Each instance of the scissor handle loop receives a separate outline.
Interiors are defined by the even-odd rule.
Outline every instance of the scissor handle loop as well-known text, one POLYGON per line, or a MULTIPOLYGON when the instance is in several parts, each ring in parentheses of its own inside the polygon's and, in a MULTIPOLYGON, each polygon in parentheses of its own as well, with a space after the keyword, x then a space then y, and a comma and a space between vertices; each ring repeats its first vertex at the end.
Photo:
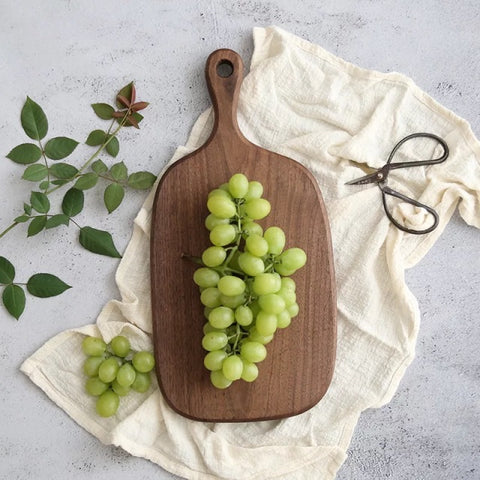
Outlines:
POLYGON ((419 132, 408 135, 397 143, 391 152, 388 158, 385 166, 389 164, 389 169, 395 169, 400 168, 420 166, 438 164, 444 162, 448 158, 449 154, 449 150, 448 146, 444 140, 436 135, 429 133, 423 132, 419 132), (391 163, 392 160, 395 154, 402 145, 413 138, 430 138, 435 140, 442 146, 443 150, 443 154, 439 157, 434 159, 406 162, 391 163))
POLYGON ((403 231, 412 234, 426 234, 432 232, 438 225, 439 221, 439 217, 436 211, 432 208, 400 193, 383 184, 378 184, 382 192, 382 199, 385 212, 390 221, 398 228, 403 231), (400 199, 407 203, 425 210, 431 215, 433 216, 434 222, 430 227, 420 230, 410 229, 397 222, 388 209, 386 198, 387 194, 400 199))

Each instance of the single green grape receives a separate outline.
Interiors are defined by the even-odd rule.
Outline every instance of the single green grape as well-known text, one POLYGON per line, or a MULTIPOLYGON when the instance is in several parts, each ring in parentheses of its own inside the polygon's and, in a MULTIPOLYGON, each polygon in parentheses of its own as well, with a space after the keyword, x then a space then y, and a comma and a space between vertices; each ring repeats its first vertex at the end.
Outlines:
MULTIPOLYGON (((205 336, 206 334, 214 331, 219 332, 226 333, 226 330, 224 329, 219 329, 212 326, 210 322, 207 321, 204 325, 203 328, 203 332, 205 336)), ((208 320, 208 317, 207 318, 208 320)))
POLYGON ((209 236, 210 240, 213 245, 222 247, 227 245, 233 242, 237 234, 237 232, 234 226, 229 224, 225 224, 223 225, 219 225, 214 227, 211 231, 209 236))
POLYGON ((272 293, 272 294, 263 295, 259 297, 258 301, 260 306, 265 312, 274 314, 278 314, 286 308, 285 302, 281 296, 272 293))
POLYGON ((257 223, 252 221, 248 221, 243 224, 242 228, 242 232, 246 238, 251 235, 255 234, 261 236, 263 235, 263 230, 260 224, 257 223))
POLYGON ((226 275, 221 278, 218 282, 218 288, 222 295, 233 296, 244 294, 243 293, 245 290, 246 286, 245 282, 241 279, 232 275, 226 275))
POLYGON ((292 318, 293 318, 298 315, 299 311, 299 305, 296 303, 293 304, 287 307, 287 310, 291 317, 292 318))
POLYGON ((208 307, 205 307, 203 313, 204 313, 204 317, 208 320, 208 316, 210 312, 212 309, 208 307))
POLYGON ((245 295, 243 292, 243 294, 231 296, 221 294, 220 299, 221 305, 234 309, 239 306, 243 304, 245 301, 245 295))
POLYGON ((211 196, 219 195, 224 197, 230 199, 232 198, 229 192, 223 189, 218 188, 209 192, 208 197, 209 198, 213 197, 211 196))
POLYGON ((119 369, 119 361, 114 357, 110 357, 102 362, 99 368, 98 375, 101 381, 105 383, 109 383, 113 381, 116 377, 117 373, 119 369))
POLYGON ((202 345, 205 350, 210 351, 219 350, 223 348, 227 345, 228 341, 227 335, 225 333, 216 331, 212 331, 204 335, 202 339, 202 345))
POLYGON ((284 251, 278 258, 281 262, 282 266, 288 269, 293 270, 297 270, 305 265, 307 259, 306 254, 301 248, 293 247, 295 248, 290 248, 284 251))
POLYGON ((263 193, 263 186, 260 182, 256 181, 250 181, 248 187, 247 194, 246 194, 244 199, 249 200, 262 197, 263 193))
POLYGON ((204 264, 208 267, 216 267, 222 264, 226 258, 226 251, 222 247, 218 246, 213 246, 206 249, 202 254, 202 260, 204 264))
POLYGON ((239 255, 238 262, 242 271, 250 276, 255 276, 260 274, 264 272, 265 268, 264 261, 260 258, 255 256, 248 252, 244 252, 239 255))
POLYGON ((255 326, 258 333, 263 336, 267 336, 272 335, 276 331, 277 327, 277 316, 272 313, 268 313, 262 310, 258 314, 256 320, 255 326))
POLYGON ((249 305, 248 305, 251 310, 253 314, 254 320, 256 317, 261 309, 259 305, 257 300, 250 302, 249 305))
POLYGON ((216 286, 220 278, 219 274, 215 271, 208 268, 202 267, 197 269, 194 273, 193 279, 196 284, 201 287, 205 288, 212 287, 216 286))
POLYGON ((283 251, 286 242, 286 238, 285 234, 281 228, 274 226, 268 228, 264 233, 264 238, 268 244, 268 252, 275 255, 279 255, 283 251))
POLYGON ((137 372, 136 375, 135 380, 131 386, 131 389, 139 393, 145 393, 150 387, 151 383, 150 374, 148 373, 137 372))
POLYGON ((257 363, 263 361, 266 357, 267 351, 264 345, 258 342, 250 341, 242 344, 240 351, 240 354, 242 358, 250 362, 257 363))
POLYGON ((119 396, 113 390, 108 390, 102 394, 98 399, 96 403, 96 410, 99 415, 103 417, 109 417, 115 415, 118 409, 119 405, 119 396))
POLYGON ((234 381, 240 379, 243 369, 243 363, 239 355, 231 355, 224 360, 222 366, 222 372, 225 377, 229 380, 234 381))
POLYGON ((233 175, 230 179, 228 183, 229 191, 233 198, 244 198, 248 191, 249 187, 249 182, 247 178, 244 174, 238 173, 233 175))
POLYGON ((209 287, 202 291, 200 298, 202 304, 207 307, 212 308, 212 309, 221 305, 221 299, 220 301, 221 294, 219 289, 215 287, 209 287))
POLYGON ((269 214, 271 210, 271 206, 269 201, 263 198, 255 198, 250 200, 245 203, 245 212, 248 217, 254 220, 258 220, 264 218, 269 214))
POLYGON ((226 182, 222 184, 218 187, 218 189, 223 190, 227 192, 229 192, 229 186, 228 182, 226 182))
POLYGON ((283 287, 277 292, 276 292, 278 295, 282 297, 285 302, 286 307, 290 306, 296 302, 296 294, 294 290, 288 289, 284 287, 283 287))
POLYGON ((86 391, 91 395, 94 396, 98 396, 104 393, 108 388, 108 384, 102 381, 97 377, 92 377, 87 380, 85 384, 86 391))
POLYGON ((227 218, 228 219, 219 218, 213 215, 214 214, 210 214, 206 217, 205 222, 205 227, 210 231, 216 226, 220 225, 229 224, 230 220, 227 218))
POLYGON ((235 309, 235 319, 238 324, 242 326, 246 326, 250 325, 253 321, 253 313, 251 309, 247 306, 241 305, 235 309))
POLYGON ((134 354, 132 361, 133 366, 137 372, 144 373, 148 373, 153 369, 155 365, 155 361, 154 357, 150 352, 146 351, 141 351, 134 354))
POLYGON ((273 340, 274 336, 273 334, 267 335, 261 335, 258 332, 256 327, 254 327, 249 331, 249 335, 247 338, 248 341, 257 342, 262 344, 265 345, 269 343, 273 340))
POLYGON ((208 353, 204 358, 204 364, 205 368, 211 371, 221 370, 223 362, 227 357, 227 353, 223 350, 215 350, 217 351, 212 351, 208 353))
POLYGON ((232 218, 236 213, 236 207, 234 202, 230 199, 224 196, 220 195, 214 195, 209 198, 207 202, 207 207, 210 212, 214 215, 219 218, 232 218))
POLYGON ((296 288, 296 285, 294 280, 288 277, 285 277, 281 279, 281 284, 282 289, 290 290, 295 292, 296 288))
POLYGON ((82 341, 82 349, 86 356, 101 356, 105 351, 107 346, 105 342, 100 338, 88 336, 82 341))
POLYGON ((123 357, 122 358, 127 356, 130 350, 130 343, 128 339, 124 336, 121 335, 114 337, 111 342, 111 347, 113 351, 113 353, 119 357, 123 357))
POLYGON ((253 283, 252 287, 254 292, 258 295, 265 295, 271 293, 275 293, 279 291, 281 287, 281 278, 278 274, 274 273, 263 273, 256 276, 253 283))
POLYGON ((124 363, 119 369, 116 376, 116 382, 123 387, 130 387, 134 381, 136 376, 136 372, 133 366, 129 363, 124 363))
POLYGON ((90 377, 98 376, 99 367, 104 360, 105 358, 102 356, 91 356, 86 359, 84 363, 83 368, 85 374, 90 377))
POLYGON ((215 308, 210 312, 209 317, 209 321, 212 326, 218 329, 226 328, 231 325, 234 321, 234 314, 233 310, 227 307, 220 306, 220 307, 215 308))
POLYGON ((250 234, 246 239, 246 249, 253 255, 257 257, 261 257, 267 254, 269 249, 269 245, 265 239, 261 236, 257 234, 250 234))
POLYGON ((284 310, 277 315, 277 326, 280 330, 281 329, 288 327, 291 323, 291 318, 289 312, 288 314, 288 310, 284 310))
POLYGON ((296 270, 287 268, 283 265, 280 263, 278 263, 274 265, 274 268, 277 273, 284 277, 288 277, 294 274, 296 270))
POLYGON ((129 386, 123 386, 117 381, 119 380, 114 380, 112 383, 111 387, 114 392, 121 397, 122 396, 126 396, 129 392, 130 394, 131 387, 129 386))
POLYGON ((229 387, 232 383, 232 381, 227 379, 223 374, 221 369, 216 371, 212 371, 210 374, 210 379, 213 386, 219 389, 225 389, 229 387))
POLYGON ((241 376, 241 380, 242 379, 247 382, 253 382, 258 377, 259 371, 257 366, 252 362, 250 362, 242 358, 243 368, 241 376))

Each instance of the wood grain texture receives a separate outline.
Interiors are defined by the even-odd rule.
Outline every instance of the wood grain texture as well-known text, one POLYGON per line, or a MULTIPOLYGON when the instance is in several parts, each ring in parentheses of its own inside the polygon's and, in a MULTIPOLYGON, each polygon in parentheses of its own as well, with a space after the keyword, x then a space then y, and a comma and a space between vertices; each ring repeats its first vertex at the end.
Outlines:
POLYGON ((179 414, 196 420, 222 422, 233 422, 276 419, 298 414, 314 406, 324 395, 330 383, 334 367, 336 343, 336 299, 331 241, 327 215, 317 183, 309 171, 297 162, 259 147, 246 140, 237 126, 236 110, 243 69, 240 57, 234 51, 223 49, 210 54, 206 67, 206 77, 215 112, 215 124, 210 138, 201 148, 173 164, 165 173, 158 186, 152 216, 151 243, 151 271, 153 336, 157 378, 165 400, 179 414), (273 341, 267 345, 267 359, 259 364, 259 377, 252 384, 239 380, 226 390, 218 390, 211 386, 208 371, 203 367, 202 330, 205 320, 198 290, 192 278, 197 266, 181 258, 183 253, 198 256, 211 244, 203 222, 208 213, 206 206, 208 192, 226 181, 236 172, 242 172, 251 180, 260 181, 264 187, 264 196, 272 204, 272 212, 261 223, 264 229, 275 224, 286 232, 287 247, 298 246, 307 251, 307 265, 293 276, 297 285, 297 300, 301 311, 289 327, 276 333, 273 341), (234 72, 224 79, 217 74, 217 65, 229 61, 234 72))

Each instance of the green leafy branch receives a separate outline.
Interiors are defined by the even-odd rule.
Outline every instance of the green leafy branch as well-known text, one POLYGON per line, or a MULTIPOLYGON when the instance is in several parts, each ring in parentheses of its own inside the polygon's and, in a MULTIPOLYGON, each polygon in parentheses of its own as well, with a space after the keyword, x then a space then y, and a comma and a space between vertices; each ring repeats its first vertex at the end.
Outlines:
MULTIPOLYGON (((100 180, 107 183, 103 196, 106 209, 110 213, 117 209, 125 197, 126 189, 145 190, 151 188, 156 179, 155 175, 146 171, 133 172, 129 174, 127 166, 122 162, 116 163, 109 168, 99 157, 103 152, 114 158, 119 154, 120 148, 118 134, 123 127, 134 127, 138 129, 143 117, 139 112, 148 106, 148 102, 137 102, 135 88, 132 81, 120 90, 116 96, 116 108, 106 103, 94 103, 92 107, 96 115, 103 120, 110 120, 110 126, 107 130, 96 129, 89 133, 85 144, 97 148, 78 168, 70 163, 60 162, 70 156, 79 144, 76 140, 62 136, 51 138, 44 144, 44 140, 48 132, 48 120, 42 108, 28 97, 21 111, 21 124, 27 136, 38 143, 23 143, 13 148, 6 156, 16 163, 26 167, 21 178, 27 181, 38 183, 38 188, 31 192, 29 202, 23 203, 23 213, 15 218, 12 224, 0 232, 0 239, 21 223, 28 223, 27 237, 35 236, 42 231, 73 224, 79 229, 79 244, 91 252, 117 258, 121 257, 110 233, 90 226, 82 226, 73 218, 83 210, 86 191, 98 186, 100 180), (71 186, 64 195, 61 204, 61 211, 51 213, 50 194, 66 186, 71 186)), ((25 295, 22 288, 6 275, 1 285, 6 285, 3 298, 3 302, 9 312, 17 318, 22 314, 25 303, 25 295)), ((40 280, 46 281, 45 274, 38 274, 40 280)), ((27 290, 34 295, 26 282, 27 290)), ((6 271, 12 272, 9 266, 6 271)), ((10 261, 3 259, 10 265, 10 261)))

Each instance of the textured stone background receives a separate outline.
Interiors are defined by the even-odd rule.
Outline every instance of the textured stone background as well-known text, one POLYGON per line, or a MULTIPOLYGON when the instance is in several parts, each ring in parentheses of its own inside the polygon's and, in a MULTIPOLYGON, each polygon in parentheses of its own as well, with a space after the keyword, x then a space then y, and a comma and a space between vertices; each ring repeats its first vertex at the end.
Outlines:
MULTIPOLYGON (((0 117, 0 152, 3 156, 14 146, 26 140, 19 124, 19 112, 27 94, 41 104, 49 117, 51 135, 68 135, 83 142, 88 132, 102 123, 91 113, 90 102, 111 101, 113 91, 135 78, 140 98, 151 101, 141 132, 128 131, 122 137, 120 157, 132 168, 159 171, 178 145, 184 143, 195 119, 209 104, 203 77, 204 60, 213 49, 227 46, 240 52, 248 64, 252 50, 251 27, 275 24, 319 44, 347 60, 379 71, 398 71, 411 76, 423 90, 470 122, 475 133, 480 137, 480 8, 476 0, 431 0, 412 2, 381 0, 231 1, 74 1, 11 2, 0 0, 3 27, 0 31, 0 75, 2 110, 0 117)), ((407 273, 407 281, 420 303, 422 321, 416 357, 391 404, 383 408, 363 413, 345 463, 339 475, 340 480, 480 479, 480 330, 478 326, 480 303, 480 233, 455 216, 440 240, 419 265, 407 273)), ((93 322, 104 302, 118 296, 113 278, 118 261, 89 254, 77 246, 74 228, 65 228, 26 240, 24 228, 20 226, 2 240, 0 254, 14 261, 20 279, 42 270, 58 274, 76 287, 57 298, 44 300, 29 298, 24 316, 17 324, 0 308, 0 357, 2 372, 0 379, 0 479, 170 479, 174 477, 150 462, 130 456, 119 449, 103 445, 76 424, 18 371, 19 364, 52 336, 65 329, 93 322)), ((106 218, 100 193, 87 195, 86 208, 78 220, 112 231, 121 250, 130 238, 132 221, 145 195, 131 194, 119 210, 106 218)), ((22 168, 5 159, 0 162, 0 228, 4 228, 20 211, 23 200, 28 198, 29 185, 19 180, 22 168)), ((80 162, 90 149, 79 145, 75 157, 80 162)))

